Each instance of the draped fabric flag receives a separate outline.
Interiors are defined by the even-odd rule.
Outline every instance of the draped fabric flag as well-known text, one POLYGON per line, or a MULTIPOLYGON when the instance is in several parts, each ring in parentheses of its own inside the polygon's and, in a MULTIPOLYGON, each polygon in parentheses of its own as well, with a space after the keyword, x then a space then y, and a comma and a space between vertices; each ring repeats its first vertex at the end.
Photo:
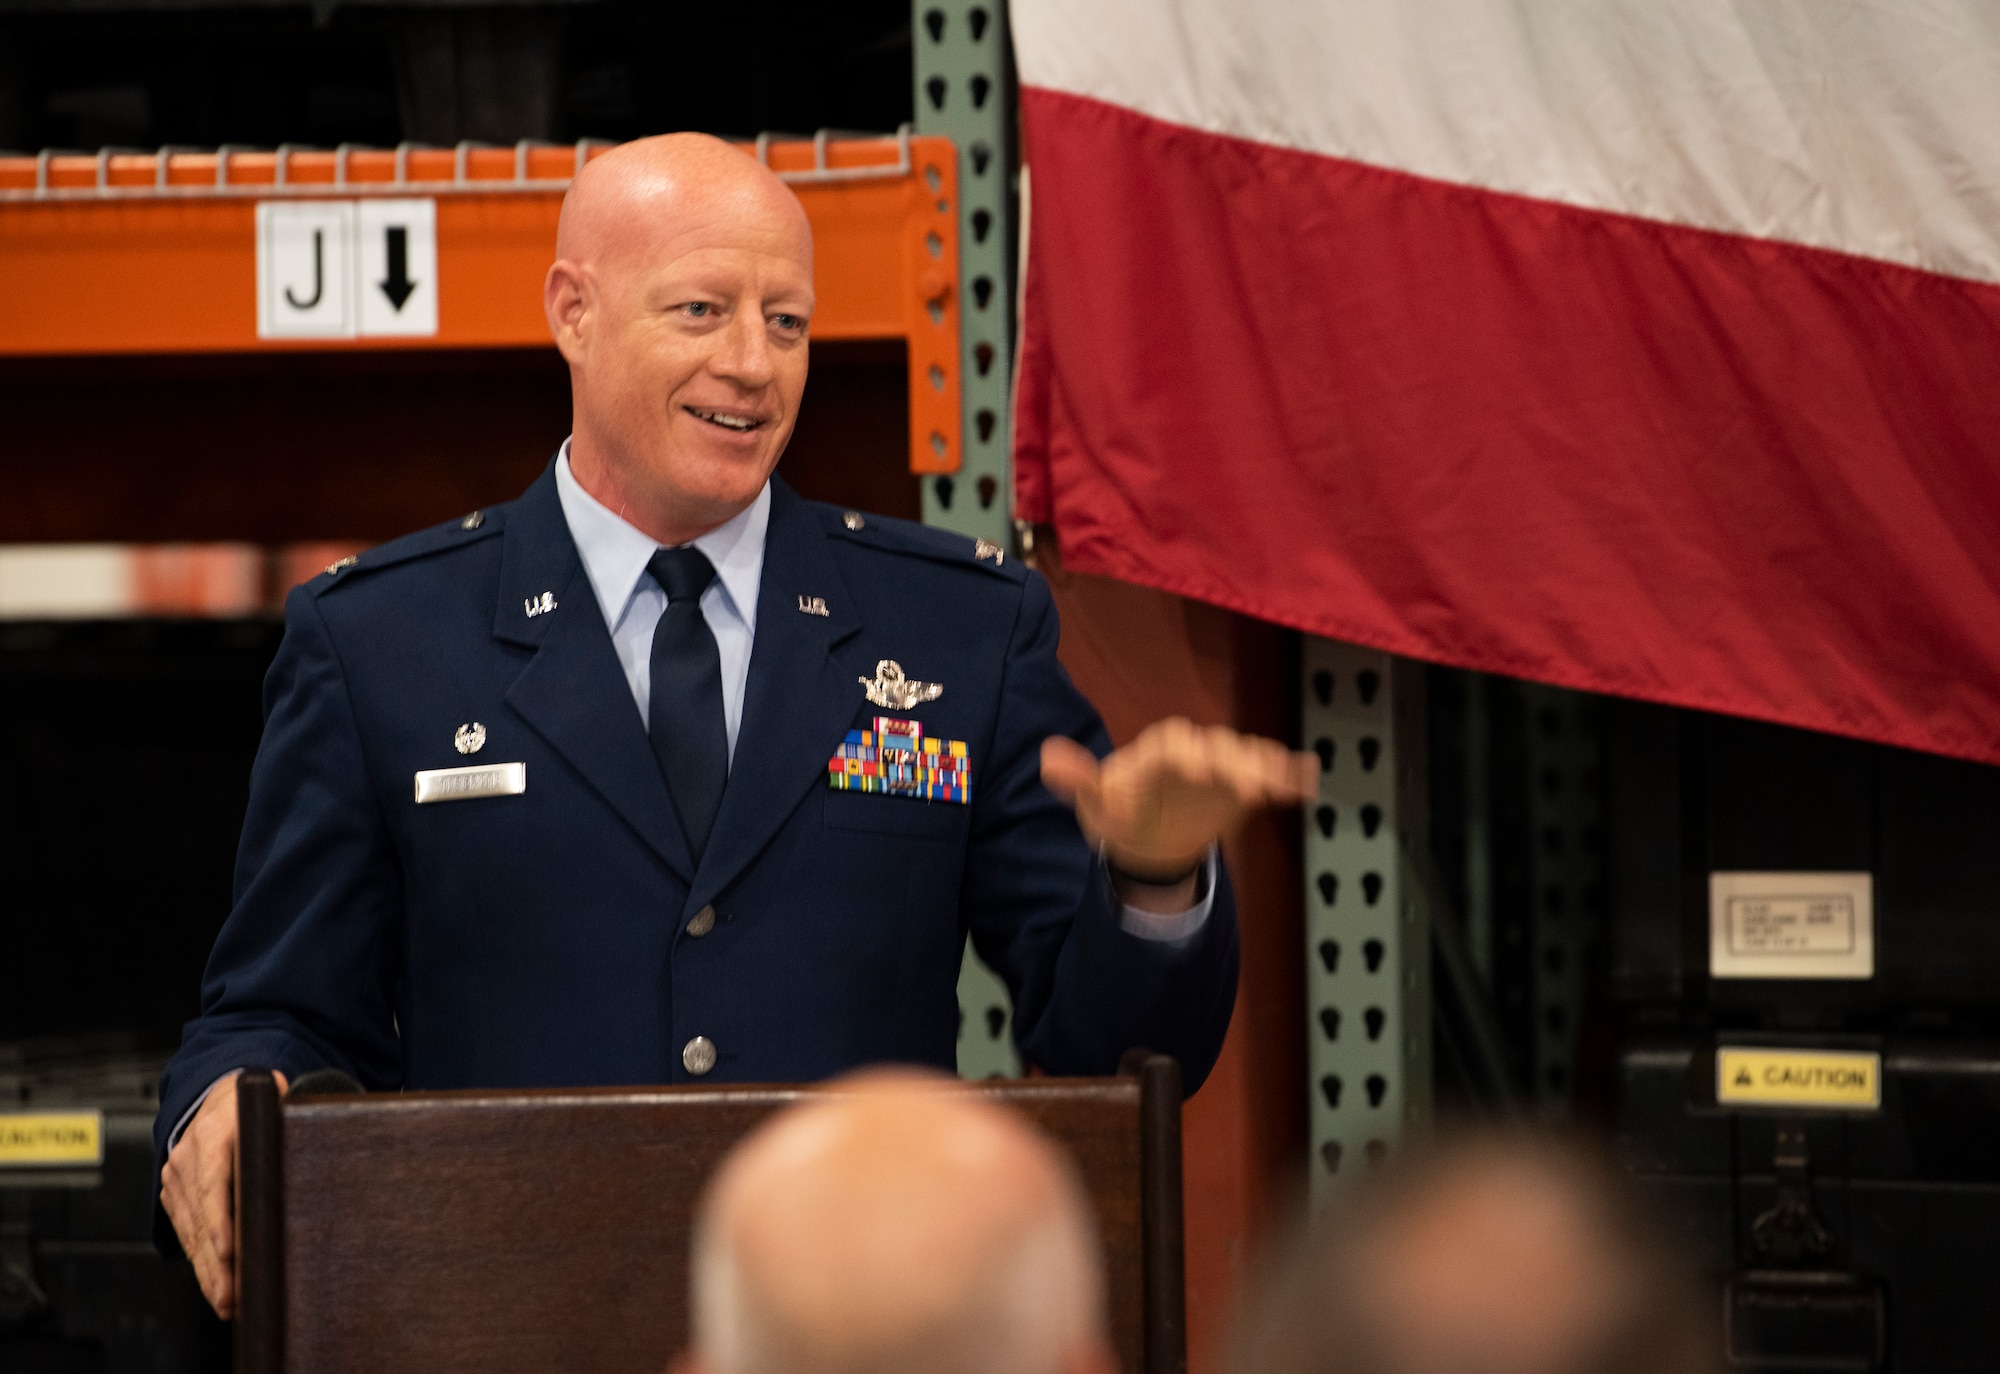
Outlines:
POLYGON ((1313 632, 1440 662, 2000 762, 2000 9, 1988 0, 1592 0, 1013 0, 1030 205, 1016 448, 1018 514, 1056 526, 1066 565, 1184 594, 1313 632))

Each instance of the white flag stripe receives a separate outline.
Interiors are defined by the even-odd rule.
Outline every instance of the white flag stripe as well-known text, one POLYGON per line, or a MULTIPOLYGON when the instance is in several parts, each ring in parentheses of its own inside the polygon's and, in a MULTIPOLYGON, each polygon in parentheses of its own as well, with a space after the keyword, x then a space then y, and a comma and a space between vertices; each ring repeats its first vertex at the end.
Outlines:
POLYGON ((1830 249, 1976 280, 2000 282, 2000 5, 1987 0, 1395 0, 1013 0, 1012 16, 1022 84, 1100 99, 1172 123, 1478 187, 1673 223, 1830 249))

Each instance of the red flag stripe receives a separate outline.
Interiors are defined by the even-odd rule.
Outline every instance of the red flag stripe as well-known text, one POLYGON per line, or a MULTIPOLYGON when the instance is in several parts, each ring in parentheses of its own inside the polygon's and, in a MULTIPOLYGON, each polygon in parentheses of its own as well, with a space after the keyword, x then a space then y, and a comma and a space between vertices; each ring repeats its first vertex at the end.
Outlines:
POLYGON ((2000 288, 1863 258, 1487 191, 1172 125, 1084 97, 1026 88, 1021 103, 1034 206, 1016 445, 1020 512, 1056 524, 1066 564, 1196 597, 1299 628, 1422 658, 2000 762, 2000 288))

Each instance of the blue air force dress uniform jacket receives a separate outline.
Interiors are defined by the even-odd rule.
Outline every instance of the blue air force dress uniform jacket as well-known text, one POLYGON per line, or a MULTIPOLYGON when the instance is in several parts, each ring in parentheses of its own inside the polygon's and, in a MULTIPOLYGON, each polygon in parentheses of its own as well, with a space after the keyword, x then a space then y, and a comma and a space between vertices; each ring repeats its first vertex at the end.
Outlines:
POLYGON ((1235 996, 1237 953, 1233 902, 1219 867, 1209 919, 1184 940, 1150 941, 1123 930, 1110 886, 1069 811, 1039 783, 1039 745, 1053 733, 1108 751, 1103 724, 1057 662, 1058 622, 1045 580, 1011 559, 978 558, 966 537, 805 502, 774 478, 756 627, 737 743, 712 833, 696 865, 563 513, 552 468, 518 501, 387 544, 291 592, 284 641, 265 683, 265 733, 254 769, 231 912, 211 955, 201 1007, 162 1083, 158 1149, 212 1081, 233 1068, 344 1069, 372 1090, 817 1079, 875 1061, 953 1066, 958 1019, 955 988, 965 934, 1011 989, 1020 1052, 1050 1073, 1108 1073, 1133 1045, 1175 1055, 1192 1092, 1217 1058, 1235 996), (916 721, 922 739, 962 745, 961 802, 831 786, 848 756, 877 754, 876 719, 916 721), (469 765, 518 765, 524 791, 418 803, 416 774, 469 765), (945 691, 901 713, 868 702, 862 685, 885 659, 945 691), (455 749, 457 727, 477 721, 485 737, 474 756, 455 749))

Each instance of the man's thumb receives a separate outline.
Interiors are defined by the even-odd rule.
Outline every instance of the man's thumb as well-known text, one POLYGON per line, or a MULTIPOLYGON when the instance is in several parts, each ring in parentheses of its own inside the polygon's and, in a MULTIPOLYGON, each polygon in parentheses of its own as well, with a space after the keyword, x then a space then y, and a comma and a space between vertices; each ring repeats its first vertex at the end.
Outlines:
POLYGON ((1044 741, 1041 754, 1041 776, 1044 783, 1057 797, 1073 805, 1078 794, 1095 782, 1099 767, 1098 760, 1089 749, 1066 737, 1053 736, 1044 741))

